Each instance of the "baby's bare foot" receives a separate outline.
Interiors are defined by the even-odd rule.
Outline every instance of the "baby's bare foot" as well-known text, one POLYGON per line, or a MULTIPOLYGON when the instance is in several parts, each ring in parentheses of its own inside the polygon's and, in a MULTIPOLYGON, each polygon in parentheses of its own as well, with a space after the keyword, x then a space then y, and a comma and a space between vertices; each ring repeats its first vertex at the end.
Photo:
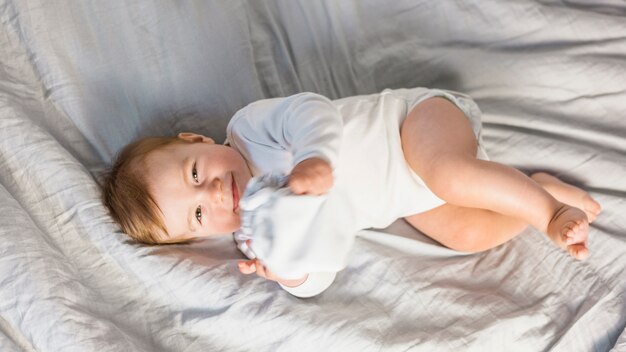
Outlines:
POLYGON ((587 258, 589 254, 587 246, 587 242, 589 226, 586 214, 580 209, 563 204, 556 212, 548 225, 547 231, 549 238, 559 246, 565 250, 576 259, 583 260, 587 258))
POLYGON ((601 212, 601 205, 596 201, 584 190, 564 182, 553 176, 543 172, 537 172, 530 177, 538 183, 556 199, 561 202, 580 209, 584 211, 587 217, 589 223, 593 222, 601 212))

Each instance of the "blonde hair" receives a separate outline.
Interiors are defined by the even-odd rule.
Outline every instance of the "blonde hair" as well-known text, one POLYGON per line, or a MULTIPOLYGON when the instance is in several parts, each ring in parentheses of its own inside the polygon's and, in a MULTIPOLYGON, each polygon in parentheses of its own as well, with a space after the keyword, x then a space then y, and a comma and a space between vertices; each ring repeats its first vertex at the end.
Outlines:
POLYGON ((181 243, 186 241, 180 241, 164 240, 169 237, 163 220, 161 211, 148 190, 147 179, 144 174, 147 156, 151 153, 177 143, 189 143, 185 140, 175 137, 147 137, 132 142, 120 151, 111 167, 105 174, 102 189, 102 200, 114 219, 120 226, 123 232, 141 243, 152 244, 181 243))

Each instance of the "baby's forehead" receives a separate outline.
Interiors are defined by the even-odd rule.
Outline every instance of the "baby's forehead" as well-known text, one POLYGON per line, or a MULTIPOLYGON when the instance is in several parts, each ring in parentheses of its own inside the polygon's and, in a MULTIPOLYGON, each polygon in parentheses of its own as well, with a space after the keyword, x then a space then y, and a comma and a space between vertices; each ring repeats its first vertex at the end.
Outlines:
POLYGON ((137 171, 142 172, 147 179, 152 180, 156 178, 160 175, 166 175, 177 165, 181 163, 182 158, 177 151, 176 147, 171 148, 167 147, 163 147, 152 151, 146 155, 143 161, 137 165, 137 171))
POLYGON ((178 157, 182 156, 187 148, 188 144, 178 143, 171 143, 171 144, 163 146, 153 150, 146 155, 145 160, 146 164, 154 163, 156 162, 173 161, 178 157))

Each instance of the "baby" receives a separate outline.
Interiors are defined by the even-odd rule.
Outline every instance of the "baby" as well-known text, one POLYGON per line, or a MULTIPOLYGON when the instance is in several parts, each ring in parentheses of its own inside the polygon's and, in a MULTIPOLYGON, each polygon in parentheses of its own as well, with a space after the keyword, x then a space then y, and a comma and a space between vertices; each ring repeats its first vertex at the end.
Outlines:
POLYGON ((513 238, 529 225, 539 230, 576 259, 585 259, 589 254, 587 242, 589 224, 600 214, 601 206, 584 191, 545 173, 536 173, 528 177, 517 170, 489 160, 482 148, 480 110, 469 97, 455 92, 423 88, 384 90, 380 93, 331 101, 320 95, 308 93, 254 102, 236 113, 227 127, 227 140, 223 146, 209 138, 195 133, 181 133, 176 137, 150 137, 133 142, 122 150, 106 178, 103 188, 103 200, 124 232, 141 242, 151 244, 179 243, 194 239, 234 233, 239 248, 251 259, 239 262, 239 270, 245 274, 255 273, 264 278, 276 281, 286 290, 299 297, 309 297, 320 293, 332 283, 336 273, 310 273, 299 278, 282 279, 273 274, 251 251, 249 239, 239 236, 241 224, 239 202, 251 177, 272 172, 289 174, 287 186, 297 195, 321 195, 340 188, 356 211, 355 229, 383 228, 400 218, 443 245, 458 251, 477 252, 495 247, 513 238))

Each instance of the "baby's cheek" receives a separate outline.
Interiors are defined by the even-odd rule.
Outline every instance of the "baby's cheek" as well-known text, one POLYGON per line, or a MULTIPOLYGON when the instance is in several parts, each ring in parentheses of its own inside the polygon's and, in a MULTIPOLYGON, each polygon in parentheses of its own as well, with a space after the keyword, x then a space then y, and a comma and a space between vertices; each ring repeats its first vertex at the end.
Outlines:
POLYGON ((220 233, 228 233, 236 231, 240 229, 241 225, 241 220, 238 214, 230 212, 224 212, 216 216, 215 223, 216 227, 220 233))
POLYGON ((240 229, 241 225, 241 219, 239 215, 235 215, 233 218, 232 222, 232 226, 233 230, 231 231, 235 231, 240 229))

